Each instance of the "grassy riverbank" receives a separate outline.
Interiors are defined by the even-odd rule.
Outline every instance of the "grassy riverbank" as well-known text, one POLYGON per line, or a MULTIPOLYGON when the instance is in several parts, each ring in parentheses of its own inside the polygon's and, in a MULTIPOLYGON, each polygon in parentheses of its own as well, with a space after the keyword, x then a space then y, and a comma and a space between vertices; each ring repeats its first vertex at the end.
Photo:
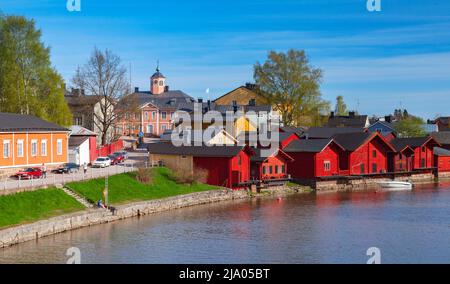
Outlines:
MULTIPOLYGON (((109 190, 109 202, 112 204, 121 204, 138 201, 156 199, 202 191, 217 189, 217 187, 205 184, 179 184, 175 182, 169 169, 165 168, 155 168, 151 170, 152 172, 152 182, 149 184, 143 184, 136 180, 136 173, 127 173, 111 176, 108 178, 109 190)), ((100 178, 82 182, 76 182, 65 185, 93 203, 102 198, 102 193, 105 186, 105 178, 100 178)))
POLYGON ((84 207, 73 198, 69 196, 60 189, 52 188, 34 191, 17 193, 16 194, 0 196, 0 228, 31 222, 77 211, 85 209, 84 207))

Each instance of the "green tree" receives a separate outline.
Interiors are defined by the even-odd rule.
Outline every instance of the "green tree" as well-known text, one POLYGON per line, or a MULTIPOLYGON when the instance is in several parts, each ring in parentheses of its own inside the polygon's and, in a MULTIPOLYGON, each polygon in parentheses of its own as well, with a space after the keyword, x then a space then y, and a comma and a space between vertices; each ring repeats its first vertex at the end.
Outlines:
POLYGON ((336 101, 335 110, 335 114, 339 116, 343 116, 348 115, 348 112, 346 104, 345 104, 343 96, 337 96, 336 101))
POLYGON ((409 116, 406 118, 404 118, 395 124, 395 129, 400 137, 404 138, 415 137, 422 137, 426 136, 426 133, 422 126, 423 126, 424 122, 422 118, 417 117, 409 116))
POLYGON ((261 65, 258 61, 254 66, 254 78, 260 94, 267 99, 282 116, 282 122, 288 126, 311 126, 323 123, 324 115, 328 112, 330 107, 328 102, 322 100, 320 90, 320 84, 322 77, 322 71, 310 65, 309 61, 304 51, 291 50, 286 53, 278 53, 274 51, 269 52, 267 60, 261 65))
POLYGON ((24 17, 20 16, 0 16, 0 111, 24 114, 34 115, 55 123, 66 126, 70 125, 72 121, 71 113, 64 99, 64 83, 62 77, 52 68, 50 60, 50 49, 41 42, 41 31, 35 27, 35 22, 24 17))

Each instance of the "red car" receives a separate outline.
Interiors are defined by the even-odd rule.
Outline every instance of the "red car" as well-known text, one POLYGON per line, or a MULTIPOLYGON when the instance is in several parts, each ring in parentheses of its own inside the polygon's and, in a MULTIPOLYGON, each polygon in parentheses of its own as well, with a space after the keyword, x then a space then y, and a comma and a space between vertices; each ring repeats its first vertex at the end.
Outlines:
POLYGON ((123 162, 123 157, 122 155, 118 155, 112 154, 107 156, 109 157, 111 161, 111 165, 116 165, 122 162, 123 162))
POLYGON ((14 176, 21 179, 36 179, 41 178, 43 174, 40 168, 28 168, 24 170, 17 172, 14 176))

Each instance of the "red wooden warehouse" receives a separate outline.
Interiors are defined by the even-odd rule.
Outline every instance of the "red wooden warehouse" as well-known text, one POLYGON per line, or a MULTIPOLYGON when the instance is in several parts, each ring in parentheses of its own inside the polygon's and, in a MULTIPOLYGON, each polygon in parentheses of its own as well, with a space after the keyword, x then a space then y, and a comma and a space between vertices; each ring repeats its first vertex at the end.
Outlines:
POLYGON ((435 165, 436 169, 437 167, 438 172, 450 172, 450 150, 438 147, 434 147, 435 165))
POLYGON ((413 171, 414 167, 414 150, 409 146, 402 143, 398 143, 394 140, 395 141, 391 141, 391 145, 395 148, 396 152, 390 152, 388 156, 389 158, 389 172, 408 172, 413 171))
POLYGON ((396 145, 396 147, 400 148, 408 146, 414 150, 413 170, 420 169, 430 169, 434 167, 434 159, 433 148, 440 145, 431 137, 429 135, 428 137, 408 138, 396 138, 390 141, 391 145, 396 145))
POLYGON ((340 175, 359 175, 384 173, 388 171, 388 153, 396 151, 389 142, 387 142, 377 131, 372 133, 358 133, 338 134, 333 137, 335 141, 345 149, 341 154, 339 158, 339 169, 340 175))
POLYGON ((251 158, 251 180, 272 180, 283 179, 287 178, 287 171, 289 166, 288 164, 294 159, 280 149, 254 149, 255 154, 251 158))
POLYGON ((283 150, 295 160, 289 165, 288 172, 292 178, 301 179, 314 179, 320 177, 334 176, 339 175, 339 155, 344 151, 343 147, 330 138, 331 139, 309 139, 295 140, 285 147, 283 150))

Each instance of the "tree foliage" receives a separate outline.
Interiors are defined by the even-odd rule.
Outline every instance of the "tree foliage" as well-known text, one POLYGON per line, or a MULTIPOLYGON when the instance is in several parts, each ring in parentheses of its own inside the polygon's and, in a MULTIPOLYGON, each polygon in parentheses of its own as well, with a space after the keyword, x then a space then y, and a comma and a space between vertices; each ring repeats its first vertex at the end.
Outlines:
POLYGON ((329 110, 329 103, 321 99, 320 84, 322 77, 322 71, 310 65, 309 61, 304 51, 290 50, 286 53, 278 53, 274 51, 269 52, 267 60, 262 64, 256 63, 254 67, 254 78, 257 85, 259 93, 269 101, 282 116, 282 122, 288 126, 298 126, 302 125, 307 126, 319 125, 323 122, 324 116, 329 110))
POLYGON ((343 96, 337 96, 336 101, 335 110, 335 114, 339 116, 343 116, 348 115, 347 105, 345 104, 343 96))
POLYGON ((51 65, 50 58, 50 48, 45 46, 41 39, 41 31, 35 27, 35 22, 24 17, 20 16, 0 16, 0 112, 7 112, 34 115, 57 124, 67 126, 71 124, 72 120, 72 116, 67 104, 64 99, 64 83, 62 78, 51 65))
POLYGON ((116 121, 120 119, 124 113, 128 112, 132 108, 137 108, 136 101, 126 95, 129 90, 129 86, 126 75, 127 71, 122 64, 120 57, 116 55, 106 48, 105 52, 95 48, 87 62, 83 67, 77 69, 76 73, 72 80, 73 85, 77 88, 85 90, 87 95, 96 96, 100 98, 100 102, 98 111, 94 113, 94 123, 96 127, 100 132, 102 145, 105 145, 111 137, 112 129, 116 121), (116 107, 119 101, 127 101, 120 107, 116 107))
POLYGON ((400 137, 404 138, 415 137, 422 137, 426 136, 426 133, 423 127, 424 122, 422 118, 411 116, 407 116, 407 117, 402 119, 395 124, 395 129, 400 137))

